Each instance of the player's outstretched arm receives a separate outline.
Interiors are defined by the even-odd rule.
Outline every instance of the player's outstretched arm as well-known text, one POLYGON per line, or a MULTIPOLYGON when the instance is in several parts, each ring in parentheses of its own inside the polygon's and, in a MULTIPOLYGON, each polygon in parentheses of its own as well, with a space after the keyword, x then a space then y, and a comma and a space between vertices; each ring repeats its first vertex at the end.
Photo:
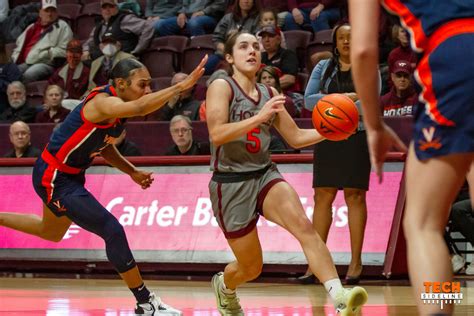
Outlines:
POLYGON ((201 61, 200 63, 186 79, 168 88, 145 95, 136 100, 125 102, 117 97, 105 97, 102 95, 96 97, 89 102, 94 104, 90 107, 95 111, 89 116, 93 116, 93 123, 115 118, 125 118, 137 116, 144 116, 159 109, 175 96, 183 91, 193 87, 204 72, 204 66, 207 61, 207 54, 201 61))

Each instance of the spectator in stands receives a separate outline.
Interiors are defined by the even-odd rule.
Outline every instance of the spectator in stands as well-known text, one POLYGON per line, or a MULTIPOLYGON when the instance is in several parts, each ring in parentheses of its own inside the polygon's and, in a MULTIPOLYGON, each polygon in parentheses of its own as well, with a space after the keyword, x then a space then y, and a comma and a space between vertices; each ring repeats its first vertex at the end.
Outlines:
POLYGON ((122 156, 142 156, 142 155, 137 145, 133 142, 126 139, 126 130, 124 129, 120 136, 115 140, 115 146, 122 156))
POLYGON ((391 91, 381 97, 381 108, 384 116, 400 116, 413 115, 414 106, 416 105, 418 98, 417 94, 413 86, 412 75, 413 71, 409 61, 400 60, 395 62, 391 76, 393 84, 391 91))
MULTIPOLYGON (((199 120, 199 113, 200 101, 193 98, 193 87, 178 94, 166 104, 166 105, 156 112, 149 115, 151 120, 155 120, 168 121, 177 115, 182 115, 186 116, 191 120, 199 120)), ((174 85, 185 80, 188 76, 188 74, 182 73, 176 73, 172 78, 171 85, 174 85)))
POLYGON ((56 85, 50 85, 45 89, 44 100, 44 110, 36 114, 35 123, 55 123, 57 124, 64 121, 64 120, 70 111, 62 106, 62 101, 64 97, 64 91, 60 86, 56 85))
POLYGON ((399 46, 395 48, 389 53, 388 60, 389 72, 393 72, 393 67, 396 61, 400 60, 404 60, 410 62, 412 69, 416 69, 417 56, 410 46, 407 32, 404 28, 399 25, 394 25, 392 29, 392 38, 399 46))
POLYGON ((132 58, 136 59, 136 57, 126 52, 122 51, 122 46, 121 44, 112 33, 107 33, 102 36, 102 40, 99 46, 102 53, 103 54, 92 62, 89 77, 89 82, 88 91, 98 86, 104 85, 109 83, 110 72, 117 63, 122 60, 128 58, 132 58))
MULTIPOLYGON (((272 66, 266 66, 261 69, 257 75, 257 82, 262 83, 275 88, 282 95, 282 90, 280 84, 280 73, 279 69, 272 66)), ((286 98, 285 103, 285 108, 292 118, 297 117, 298 112, 291 98, 285 95, 286 98)))
MULTIPOLYGON (((361 119, 357 131, 345 141, 338 142, 326 141, 316 144, 314 152, 313 182, 315 206, 313 216, 313 226, 326 243, 332 222, 332 204, 339 189, 344 189, 344 198, 348 208, 348 219, 350 231, 351 247, 351 261, 346 276, 346 284, 358 284, 362 269, 362 260, 361 256, 367 215, 366 193, 369 188, 370 171, 371 167, 365 130, 361 119)), ((336 93, 341 93, 358 103, 358 96, 355 90, 351 74, 350 49, 351 27, 347 24, 335 26, 333 34, 333 58, 319 62, 312 72, 305 93, 305 108, 312 111, 316 103, 327 94, 336 93)), ((314 281, 310 269, 300 280, 304 283, 308 281, 314 281)))
POLYGON ((66 22, 58 18, 56 0, 43 0, 39 15, 38 21, 28 26, 24 32, 20 35, 16 41, 16 46, 12 54, 13 61, 18 64, 20 69, 23 74, 23 82, 25 83, 45 79, 53 73, 55 64, 60 59, 66 58, 66 45, 72 37, 72 30, 66 22))
POLYGON ((180 34, 184 31, 191 36, 203 35, 213 31, 226 9, 226 0, 183 0, 180 8, 177 15, 165 19, 161 19, 154 25, 159 36, 164 36, 180 34))
POLYGON ((10 141, 14 147, 9 151, 3 157, 13 158, 38 157, 42 152, 37 148, 32 146, 30 141, 31 133, 29 126, 25 122, 21 121, 16 121, 10 125, 9 133, 10 141))
POLYGON ((310 25, 314 33, 331 28, 330 23, 336 23, 340 18, 340 12, 337 6, 337 0, 318 0, 314 1, 298 0, 288 0, 288 7, 291 14, 286 15, 285 20, 285 30, 297 30, 304 29, 304 25, 310 25))
POLYGON ((134 55, 138 55, 147 49, 154 33, 152 24, 143 19, 139 18, 132 13, 119 10, 117 0, 101 0, 101 11, 102 19, 98 20, 90 35, 88 40, 83 45, 83 53, 82 60, 89 59, 95 60, 103 54, 100 45, 103 35, 110 32, 115 39, 121 43, 123 51, 134 55))
POLYGON ((7 54, 5 47, 5 43, 0 40, 0 116, 8 107, 7 87, 11 82, 20 80, 21 76, 21 73, 16 64, 11 62, 11 60, 7 54))
POLYGON ((175 145, 169 148, 165 155, 169 156, 186 155, 210 155, 209 145, 206 145, 193 140, 192 129, 192 124, 190 119, 186 116, 180 115, 176 115, 171 119, 170 124, 170 130, 171 136, 175 145))
POLYGON ((81 62, 82 50, 82 46, 80 41, 76 39, 72 39, 68 44, 66 50, 66 54, 67 64, 60 68, 49 78, 48 83, 60 86, 64 91, 64 98, 79 100, 84 95, 87 90, 90 70, 91 69, 81 62))
POLYGON ((259 23, 259 17, 261 9, 259 0, 237 0, 235 3, 231 12, 224 15, 224 16, 218 23, 214 31, 212 39, 216 47, 216 51, 214 55, 209 56, 208 62, 206 66, 206 70, 205 75, 211 75, 217 67, 218 64, 223 60, 224 52, 224 44, 229 34, 235 31, 245 31, 254 34, 257 32, 259 23))
POLYGON ((178 12, 181 7, 181 1, 157 0, 147 0, 146 3, 145 16, 147 20, 151 22, 156 34, 159 28, 162 21, 168 18, 175 17, 178 13, 178 12))
POLYGON ((8 85, 7 92, 8 99, 9 105, 5 111, 0 114, 0 123, 11 123, 17 121, 23 121, 27 123, 33 123, 36 115, 37 111, 34 107, 29 106, 26 101, 26 91, 25 87, 22 82, 18 81, 14 81, 8 85))
POLYGON ((281 72, 280 79, 279 77, 281 89, 285 95, 288 95, 292 100, 297 109, 297 113, 301 113, 304 105, 304 100, 303 95, 299 93, 301 89, 297 81, 298 68, 299 64, 297 55, 294 51, 287 49, 281 48, 281 31, 279 28, 272 26, 267 26, 262 28, 258 34, 262 39, 262 43, 265 50, 261 55, 262 60, 262 64, 278 68, 281 72))
POLYGON ((8 0, 0 0, 0 23, 1 23, 7 18, 9 10, 9 4, 8 0))
MULTIPOLYGON (((262 28, 266 26, 272 26, 279 29, 277 22, 278 22, 278 15, 276 10, 272 8, 265 8, 261 10, 259 18, 259 28, 262 28)), ((281 43, 280 45, 281 47, 286 49, 287 47, 285 38, 283 33, 280 32, 281 39, 281 43)), ((262 40, 261 36, 257 36, 258 39, 260 43, 260 48, 261 52, 264 52, 265 50, 263 46, 262 40)))

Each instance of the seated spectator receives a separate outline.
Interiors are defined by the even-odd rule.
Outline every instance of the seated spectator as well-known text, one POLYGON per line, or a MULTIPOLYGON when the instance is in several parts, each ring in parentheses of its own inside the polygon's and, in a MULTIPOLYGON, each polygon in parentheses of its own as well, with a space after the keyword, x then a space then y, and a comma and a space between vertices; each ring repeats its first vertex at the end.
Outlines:
MULTIPOLYGON (((191 120, 199 120, 199 113, 200 101, 193 98, 193 88, 185 90, 178 94, 159 110, 155 112, 150 114, 148 120, 156 120, 167 121, 171 120, 174 116, 178 115, 182 115, 186 116, 191 120)), ((188 77, 188 74, 182 73, 176 73, 172 78, 171 82, 171 86, 183 81, 188 77)))
POLYGON ((0 23, 1 23, 7 18, 9 10, 9 1, 7 0, 0 0, 0 23))
POLYGON ((288 7, 291 14, 287 14, 285 18, 285 30, 297 30, 304 29, 306 25, 310 25, 314 33, 319 31, 326 30, 331 28, 330 23, 336 23, 340 18, 340 13, 336 0, 330 1, 319 0, 315 1, 299 0, 288 0, 288 7))
MULTIPOLYGON (((282 90, 280 84, 279 76, 278 72, 279 72, 278 68, 271 66, 266 66, 261 69, 257 76, 257 82, 262 83, 275 88, 282 95, 282 90)), ((286 95, 285 106, 287 111, 292 118, 297 117, 297 110, 291 98, 286 95)))
POLYGON ((161 19, 155 24, 155 28, 159 36, 166 36, 180 34, 184 31, 191 36, 197 36, 206 34, 212 32, 220 19, 226 10, 226 0, 198 0, 192 1, 188 0, 184 0, 181 7, 178 12, 177 16, 161 19))
POLYGON ((160 25, 165 19, 175 17, 178 13, 181 7, 181 1, 157 0, 146 0, 145 16, 147 20, 151 22, 156 33, 158 33, 158 28, 159 30, 160 25))
POLYGON ((83 45, 83 60, 90 59, 95 60, 103 54, 100 46, 102 38, 106 33, 111 33, 114 38, 121 43, 123 52, 129 53, 134 55, 138 55, 147 49, 154 33, 152 23, 138 17, 127 11, 120 11, 118 7, 118 0, 101 0, 101 11, 102 19, 98 20, 89 37, 83 45))
POLYGON ((413 86, 412 75, 413 71, 409 62, 401 60, 396 62, 395 63, 391 75, 391 79, 394 84, 393 85, 390 92, 382 96, 380 100, 383 116, 400 116, 413 115, 413 111, 418 99, 417 94, 413 86))
MULTIPOLYGON (((278 23, 277 25, 278 17, 276 10, 271 8, 266 8, 261 10, 259 17, 259 27, 262 28, 266 26, 272 26, 276 28, 278 28, 278 23)), ((280 46, 285 49, 287 48, 286 43, 286 41, 283 33, 279 33, 281 34, 281 42, 280 46)), ((261 36, 257 36, 258 39, 260 44, 260 48, 261 52, 265 51, 264 46, 263 48, 262 40, 261 36)))
POLYGON ((30 141, 31 133, 29 126, 25 122, 21 121, 17 121, 11 124, 9 131, 10 142, 12 143, 13 147, 9 152, 4 155, 4 157, 11 158, 37 157, 42 153, 38 148, 32 146, 30 141))
POLYGON ((186 116, 181 115, 177 115, 171 119, 170 124, 170 131, 173 141, 175 145, 168 149, 165 155, 169 156, 186 155, 210 155, 209 144, 203 144, 193 140, 191 120, 186 116))
POLYGON ((14 81, 8 85, 7 91, 8 101, 8 107, 4 112, 0 114, 0 123, 12 123, 16 121, 22 121, 28 123, 33 123, 36 115, 37 111, 34 107, 29 106, 26 101, 26 91, 25 87, 22 82, 18 81, 14 81))
POLYGON ((64 91, 64 98, 79 100, 84 95, 87 90, 90 70, 85 64, 81 62, 82 50, 82 46, 80 41, 76 39, 72 39, 68 44, 66 50, 66 56, 67 64, 60 68, 49 78, 48 83, 52 85, 59 85, 64 91))
POLYGON ((291 50, 282 48, 281 45, 281 33, 280 29, 273 26, 267 26, 262 28, 262 30, 257 34, 262 37, 262 43, 265 50, 261 55, 262 63, 268 66, 272 66, 277 68, 281 71, 280 82, 281 90, 293 100, 293 102, 297 109, 298 113, 301 113, 304 103, 303 95, 299 92, 301 90, 297 81, 298 67, 299 62, 295 52, 291 50))
POLYGON ((8 57, 5 49, 5 45, 3 41, 0 41, 0 114, 7 109, 8 105, 7 88, 11 82, 20 80, 21 76, 21 73, 16 64, 12 63, 10 58, 8 57))
POLYGON ((26 83, 45 79, 53 73, 57 59, 61 59, 66 57, 66 47, 72 36, 72 30, 66 22, 58 18, 56 0, 43 0, 41 8, 39 12, 39 18, 37 22, 28 26, 26 30, 20 35, 16 41, 16 46, 12 54, 12 58, 15 63, 19 65, 19 68, 23 75, 23 82, 26 83))
POLYGON ((62 88, 57 85, 50 85, 45 89, 44 100, 44 110, 36 114, 35 123, 58 123, 63 122, 66 117, 70 112, 69 110, 62 107, 62 101, 64 96, 64 92, 62 88))
POLYGON ((393 68, 396 61, 400 60, 404 60, 410 62, 412 70, 416 68, 417 56, 415 52, 411 49, 409 41, 407 32, 404 28, 399 25, 394 25, 392 31, 392 38, 399 46, 395 48, 389 53, 388 60, 389 72, 393 72, 393 68))
POLYGON ((219 63, 223 60, 224 52, 224 45, 230 33, 237 31, 244 31, 253 34, 257 32, 258 28, 260 9, 260 1, 245 1, 239 0, 234 5, 231 12, 224 15, 224 16, 218 23, 214 31, 212 39, 216 48, 215 54, 210 56, 206 65, 206 70, 205 75, 211 75, 216 70, 219 63))
POLYGON ((92 62, 89 77, 89 84, 88 89, 89 91, 97 86, 108 84, 110 75, 110 72, 115 65, 120 61, 127 58, 132 58, 136 59, 136 57, 132 55, 121 50, 122 46, 120 42, 116 39, 112 33, 106 33, 102 38, 100 48, 102 55, 96 59, 92 62))
POLYGON ((142 155, 137 145, 133 142, 126 139, 126 130, 124 129, 120 136, 115 140, 115 146, 122 156, 142 156, 142 155))

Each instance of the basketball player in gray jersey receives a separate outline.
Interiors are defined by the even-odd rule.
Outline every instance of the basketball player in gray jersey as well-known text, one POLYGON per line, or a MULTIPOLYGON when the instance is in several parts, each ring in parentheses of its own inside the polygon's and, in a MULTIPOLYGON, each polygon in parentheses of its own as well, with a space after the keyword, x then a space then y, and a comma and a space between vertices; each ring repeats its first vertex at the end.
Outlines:
POLYGON ((262 250, 256 228, 256 224, 260 215, 286 229, 300 242, 312 270, 324 285, 334 302, 335 308, 343 315, 356 315, 367 300, 367 292, 361 287, 347 289, 343 288, 328 249, 315 230, 306 215, 296 192, 283 178, 271 161, 269 152, 270 134, 269 128, 273 125, 291 147, 298 148, 307 146, 325 140, 315 129, 299 129, 284 107, 285 97, 279 95, 275 89, 256 83, 256 76, 261 64, 261 55, 256 37, 248 33, 237 33, 230 36, 225 45, 225 59, 232 67, 233 75, 228 78, 215 80, 209 87, 206 100, 206 114, 212 149, 211 169, 214 173, 209 185, 212 207, 217 220, 237 260, 229 263, 223 272, 218 273, 213 277, 212 284, 216 297, 219 312, 223 315, 244 315, 236 294, 236 287, 257 277, 260 273, 263 265, 262 250))

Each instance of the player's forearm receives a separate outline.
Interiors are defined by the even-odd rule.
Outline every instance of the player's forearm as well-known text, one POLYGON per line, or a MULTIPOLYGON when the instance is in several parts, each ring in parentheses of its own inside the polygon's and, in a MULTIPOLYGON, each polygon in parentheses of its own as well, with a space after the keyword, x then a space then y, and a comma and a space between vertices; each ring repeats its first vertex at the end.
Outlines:
POLYGON ((257 115, 239 122, 227 123, 213 127, 210 131, 210 139, 214 146, 220 146, 224 144, 232 141, 246 134, 253 129, 257 127, 262 123, 257 115))
POLYGON ((135 102, 137 105, 140 116, 146 115, 159 109, 165 105, 169 101, 183 90, 180 84, 176 84, 168 88, 143 96, 137 100, 131 102, 135 102))
POLYGON ((289 143, 290 146, 297 149, 309 146, 325 140, 325 138, 318 133, 315 129, 299 129, 295 137, 293 142, 289 143))
POLYGON ((108 145, 103 151, 102 149, 101 155, 109 164, 118 169, 126 174, 130 175, 131 173, 135 171, 135 166, 133 165, 121 155, 117 149, 114 145, 108 145))

